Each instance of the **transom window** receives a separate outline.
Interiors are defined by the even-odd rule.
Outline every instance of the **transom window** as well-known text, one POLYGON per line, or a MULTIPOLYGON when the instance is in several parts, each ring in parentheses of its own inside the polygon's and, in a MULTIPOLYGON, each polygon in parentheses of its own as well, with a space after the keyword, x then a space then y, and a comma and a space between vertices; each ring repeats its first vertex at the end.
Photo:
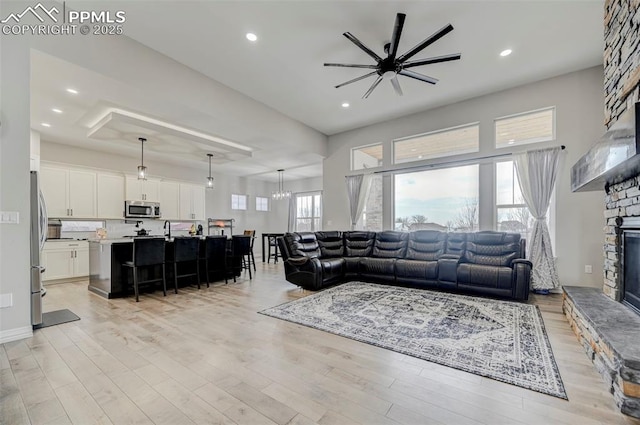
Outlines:
POLYGON ((479 123, 473 123, 457 127, 449 128, 400 139, 394 140, 393 144, 395 164, 449 156, 475 152, 479 151, 479 123))
POLYGON ((356 170, 372 168, 381 166, 383 161, 383 145, 381 144, 375 144, 353 148, 351 151, 351 170, 356 170))
POLYGON ((551 107, 534 111, 527 112, 495 119, 495 130, 496 148, 502 148, 512 146, 543 142, 555 140, 555 107, 551 107))

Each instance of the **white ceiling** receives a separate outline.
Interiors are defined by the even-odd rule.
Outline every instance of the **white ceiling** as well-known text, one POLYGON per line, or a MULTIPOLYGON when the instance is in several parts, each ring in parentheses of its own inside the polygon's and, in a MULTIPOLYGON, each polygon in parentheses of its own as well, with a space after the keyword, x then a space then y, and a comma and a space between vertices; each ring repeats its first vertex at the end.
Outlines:
MULTIPOLYGON (((126 10, 124 34, 190 67, 327 135, 600 64, 603 50, 603 0, 593 1, 448 1, 444 2, 354 1, 187 1, 126 2, 112 2, 112 8, 126 10), (322 67, 324 62, 373 63, 370 58, 341 34, 348 30, 381 56, 383 44, 389 40, 397 11, 407 13, 399 51, 404 52, 449 22, 455 27, 453 31, 412 59, 460 52, 463 60, 414 68, 418 72, 438 78, 440 82, 435 86, 399 76, 405 96, 398 97, 386 80, 365 101, 361 97, 372 82, 373 77, 335 90, 335 85, 364 74, 367 70, 322 67), (259 38, 255 44, 246 40, 245 32, 255 32, 259 38), (511 56, 502 59, 497 53, 506 48, 514 49, 511 56), (339 106, 346 101, 352 105, 348 110, 339 106)), ((43 139, 136 157, 140 148, 130 133, 123 143, 110 137, 88 137, 89 127, 110 108, 116 108, 178 125, 185 116, 195 131, 212 121, 206 110, 195 110, 167 100, 157 93, 146 93, 120 82, 35 51, 32 55, 32 123, 43 139), (59 83, 63 79, 91 89, 76 97, 60 92, 59 83), (51 128, 40 127, 39 123, 51 120, 52 104, 65 111, 51 128)), ((321 156, 276 143, 256 149, 249 141, 231 140, 254 150, 249 157, 227 159, 222 151, 215 169, 226 173, 276 181, 273 163, 285 169, 288 180, 322 175, 321 156)), ((181 156, 172 139, 171 150, 145 145, 145 155, 164 162, 193 166, 195 158, 200 158, 198 166, 207 168, 206 146, 190 145, 181 156)), ((100 2, 107 9, 110 2, 100 2)), ((208 135, 225 138, 224 134, 208 135)))

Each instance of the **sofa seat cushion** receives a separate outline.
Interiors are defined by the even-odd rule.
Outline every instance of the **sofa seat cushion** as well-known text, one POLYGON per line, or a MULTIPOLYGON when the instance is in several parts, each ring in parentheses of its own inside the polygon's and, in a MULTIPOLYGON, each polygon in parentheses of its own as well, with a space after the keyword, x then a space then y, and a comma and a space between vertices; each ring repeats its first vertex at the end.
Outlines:
POLYGON ((400 259, 395 262, 396 272, 396 276, 399 278, 413 278, 431 280, 437 280, 438 274, 438 265, 437 261, 428 261, 414 260, 400 259))
POLYGON ((359 272, 360 266, 359 268, 361 257, 344 257, 344 265, 345 275, 349 276, 353 276, 358 274, 359 272))
POLYGON ((458 284, 465 285, 480 286, 482 287, 507 289, 512 287, 512 274, 513 270, 509 267, 504 267, 472 264, 466 263, 458 264, 457 273, 457 278, 458 284))
POLYGON ((397 260, 394 258, 360 258, 360 266, 359 273, 365 275, 375 275, 394 276, 395 272, 394 264, 397 260))
POLYGON ((344 274, 344 267, 345 263, 344 259, 340 258, 324 258, 319 260, 322 268, 323 276, 323 281, 328 281, 337 279, 341 278, 344 274))

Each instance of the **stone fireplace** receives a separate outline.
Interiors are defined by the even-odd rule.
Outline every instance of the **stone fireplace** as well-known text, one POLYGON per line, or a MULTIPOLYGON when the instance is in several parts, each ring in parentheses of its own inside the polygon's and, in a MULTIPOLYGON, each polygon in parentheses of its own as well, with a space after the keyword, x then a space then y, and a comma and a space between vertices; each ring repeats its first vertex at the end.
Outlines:
POLYGON ((603 190, 605 227, 604 256, 604 283, 602 289, 583 287, 564 287, 563 310, 573 330, 613 395, 617 405, 623 413, 640 418, 640 101, 640 4, 640 0, 606 0, 604 14, 604 66, 605 124, 609 130, 601 140, 575 164, 572 170, 572 190, 603 190), (634 121, 633 125, 619 125, 629 117, 634 121))

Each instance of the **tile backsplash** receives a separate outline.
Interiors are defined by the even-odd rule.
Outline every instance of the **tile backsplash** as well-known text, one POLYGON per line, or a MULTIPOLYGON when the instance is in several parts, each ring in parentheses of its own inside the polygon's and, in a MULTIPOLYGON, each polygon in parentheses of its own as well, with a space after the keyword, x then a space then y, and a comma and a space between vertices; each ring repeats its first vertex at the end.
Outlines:
MULTIPOLYGON (((136 235, 136 231, 143 228, 148 231, 150 235, 158 236, 163 235, 169 231, 163 228, 164 224, 164 220, 156 220, 150 219, 144 220, 137 220, 133 219, 129 220, 105 220, 105 225, 107 232, 107 238, 111 239, 120 237, 136 235), (136 225, 136 221, 143 221, 137 229, 136 225)), ((64 238, 87 239, 96 237, 95 232, 62 232, 60 237, 64 238)), ((188 230, 178 230, 177 222, 172 222, 171 236, 189 236, 188 230)), ((204 232, 206 235, 206 223, 194 222, 197 229, 198 223, 204 226, 204 232)))

